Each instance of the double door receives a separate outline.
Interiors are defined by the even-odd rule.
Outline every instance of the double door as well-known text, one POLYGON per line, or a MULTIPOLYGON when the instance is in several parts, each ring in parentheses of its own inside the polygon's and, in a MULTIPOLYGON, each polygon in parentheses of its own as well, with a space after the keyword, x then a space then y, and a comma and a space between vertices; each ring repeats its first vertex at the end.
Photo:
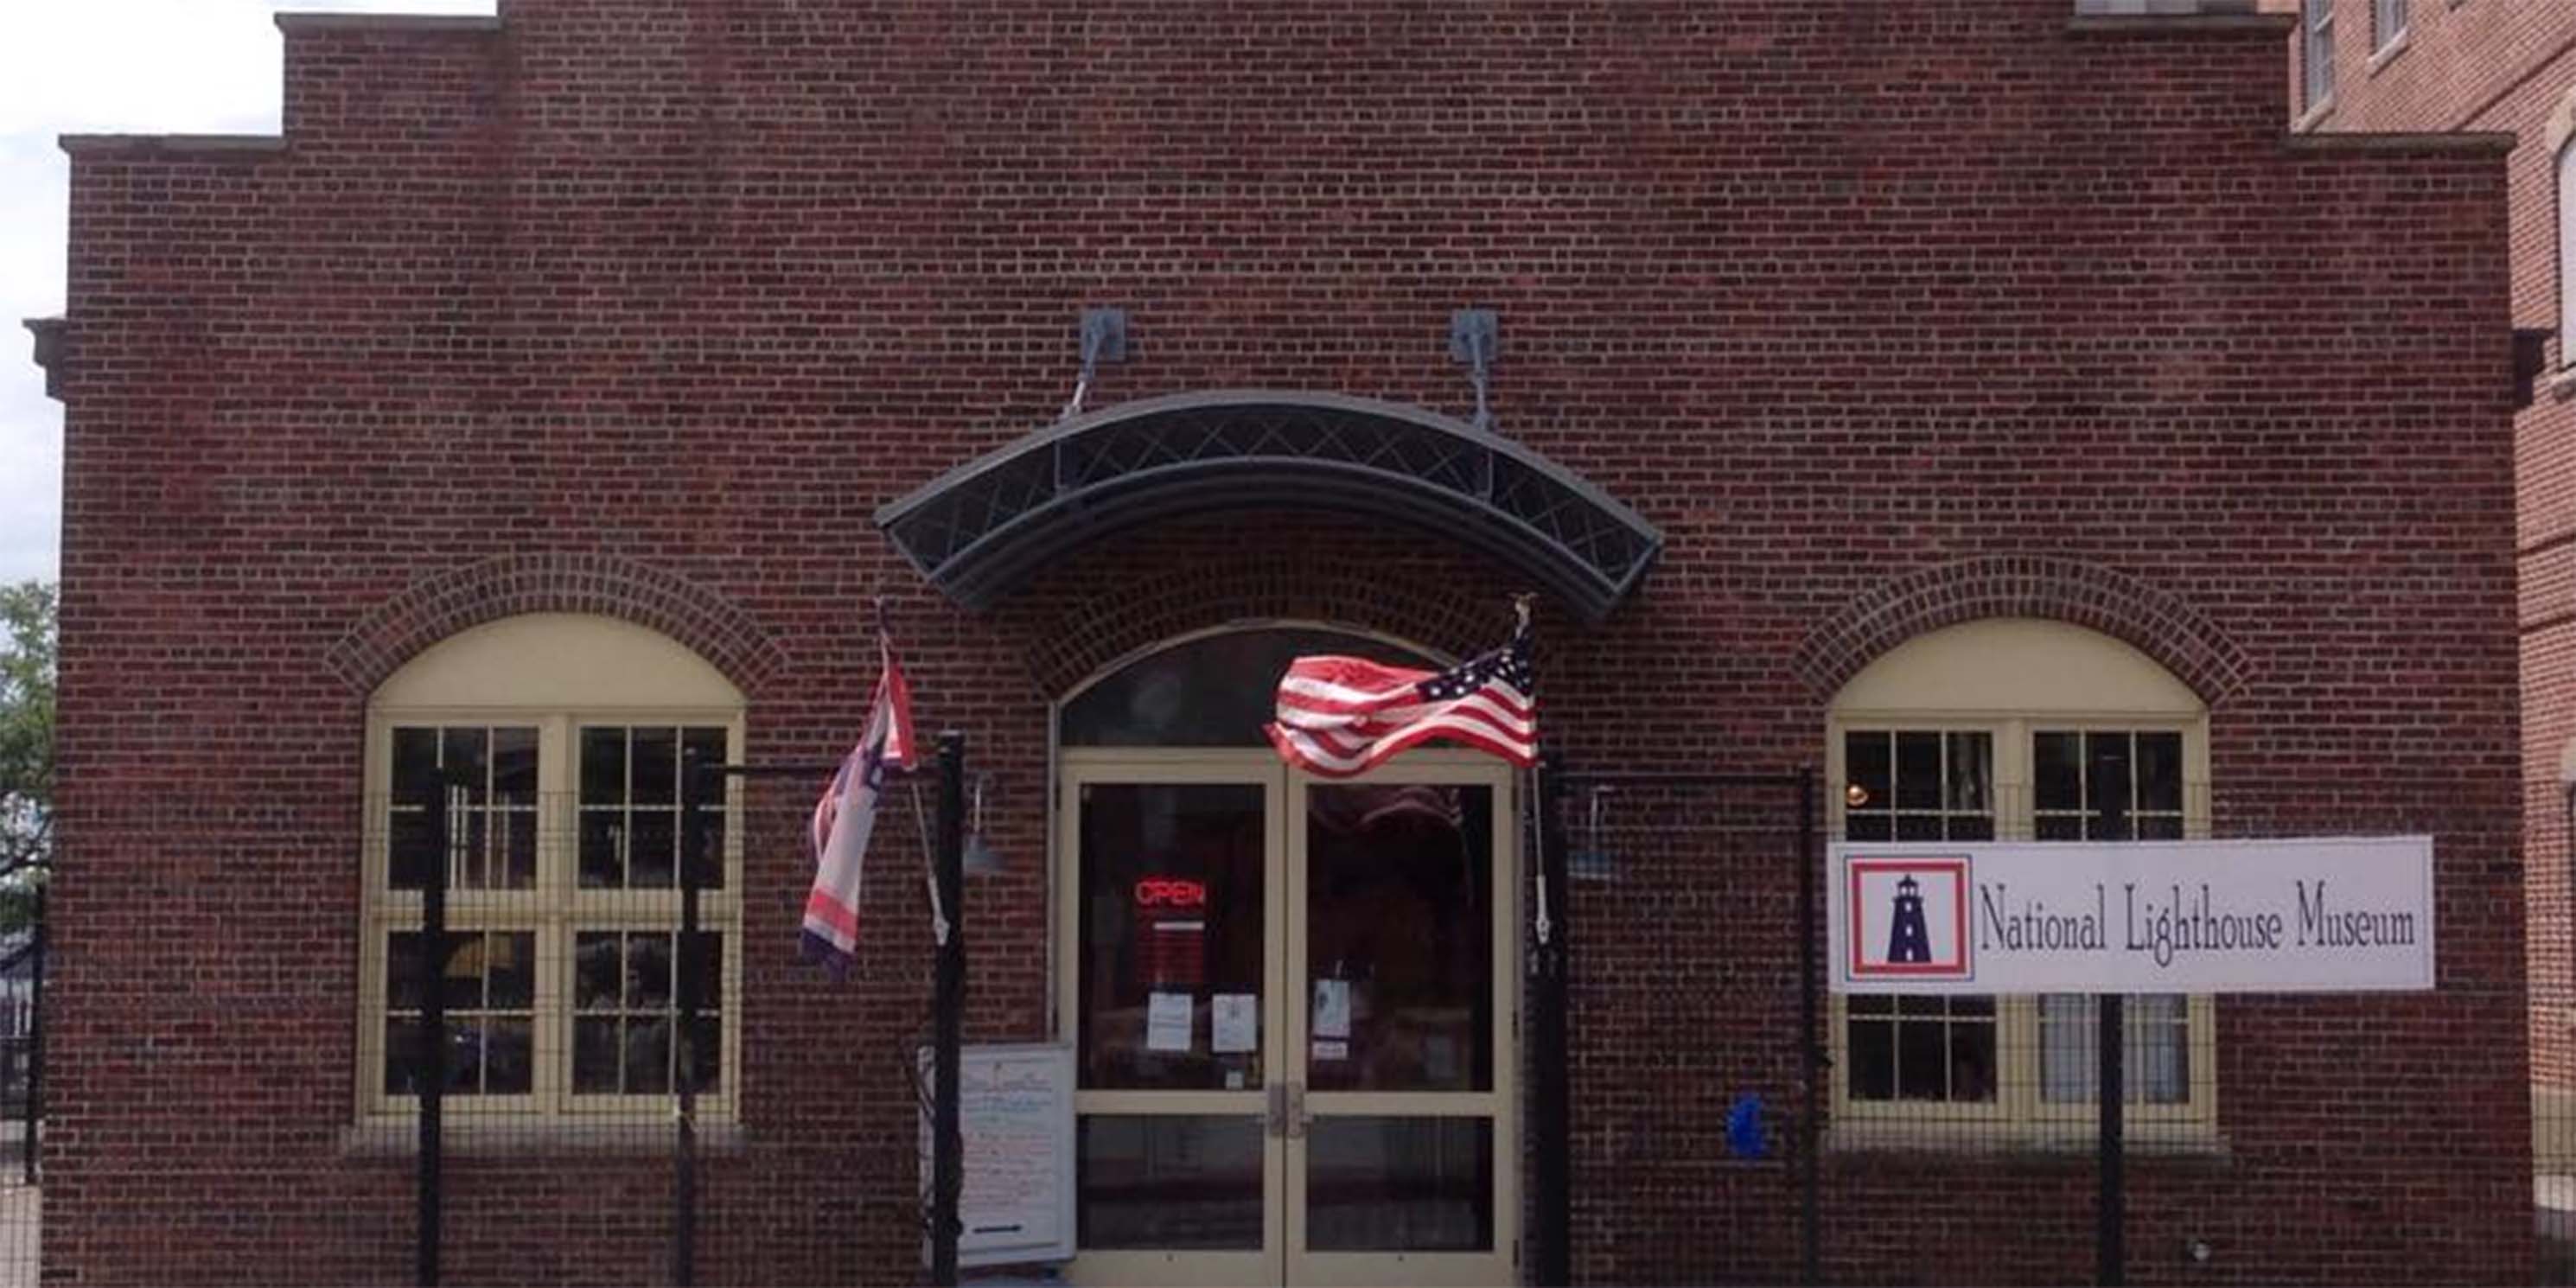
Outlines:
POLYGON ((1065 752, 1058 851, 1071 866, 1059 894, 1059 1017, 1077 1052, 1077 1282, 1225 1284, 1502 1284, 1514 1282, 1516 1138, 1512 1118, 1515 1043, 1513 785, 1508 768, 1468 753, 1417 752, 1366 778, 1324 781, 1286 768, 1266 750, 1065 752))

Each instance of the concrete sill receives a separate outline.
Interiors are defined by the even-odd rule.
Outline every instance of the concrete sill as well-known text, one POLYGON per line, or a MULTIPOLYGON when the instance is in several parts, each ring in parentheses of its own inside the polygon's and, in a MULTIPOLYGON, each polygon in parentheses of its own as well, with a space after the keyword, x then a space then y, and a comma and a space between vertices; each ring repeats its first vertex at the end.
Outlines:
MULTIPOLYGON (((450 1115, 444 1124, 443 1153, 451 1157, 604 1156, 667 1157, 675 1150, 675 1129, 668 1115, 526 1120, 503 1115, 478 1120, 468 1115, 450 1115)), ((339 1155, 345 1158, 414 1158, 418 1153, 416 1120, 406 1117, 385 1117, 347 1126, 340 1132, 339 1155)), ((701 1120, 695 1135, 699 1154, 739 1154, 745 1147, 745 1134, 738 1122, 701 1120)))
POLYGON ((2398 32, 2369 57, 2365 64, 2365 76, 2374 78, 2387 66, 2407 50, 2411 42, 2411 27, 2398 32))
POLYGON ((2562 402, 2576 396, 2576 367, 2566 367, 2549 377, 2547 383, 2547 389, 2554 399, 2562 402))
MULTIPOLYGON (((1845 1118, 1827 1127, 1819 1151, 1825 1155, 1861 1156, 1897 1154, 2092 1166, 2096 1160, 2097 1133, 2092 1123, 2074 1120, 2013 1124, 1984 1121, 1874 1121, 1845 1118)), ((2200 1122, 2147 1120, 2127 1123, 2123 1151, 2132 1158, 2166 1158, 2226 1162, 2233 1156, 2213 1125, 2200 1122)))
POLYGON ((2291 130, 2295 133, 2307 133, 2313 131, 2332 115, 2336 106, 2335 96, 2331 93, 2311 106, 2292 123, 2291 130))

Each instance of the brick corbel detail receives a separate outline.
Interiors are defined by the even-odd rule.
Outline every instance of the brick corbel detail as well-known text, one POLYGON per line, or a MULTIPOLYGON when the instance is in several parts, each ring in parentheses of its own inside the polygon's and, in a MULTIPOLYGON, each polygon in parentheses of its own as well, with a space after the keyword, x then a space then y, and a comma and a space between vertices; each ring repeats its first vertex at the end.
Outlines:
POLYGON ((2078 561, 2034 556, 1993 556, 1932 567, 1897 578, 1855 599, 1809 634, 1795 653, 1794 669, 1820 700, 1827 701, 1871 661, 1912 638, 1945 627, 1986 618, 2040 618, 2081 626, 2129 643, 2165 667, 2214 709, 2242 686, 2250 669, 2247 654, 2214 623, 2180 599, 2144 581, 2106 567, 2078 561))
POLYGON ((1462 592, 1455 584, 1379 570, 1357 578, 1292 553, 1248 556, 1161 576, 1067 605, 1021 603, 1004 610, 1015 634, 1028 641, 1025 656, 1032 680, 1042 694, 1059 699, 1119 659, 1175 638, 1235 626, 1295 622, 1381 635, 1462 657, 1499 645, 1509 632, 1509 604, 1489 593, 1462 592))
POLYGON ((471 627, 506 617, 532 613, 581 613, 615 618, 658 631, 698 653, 749 696, 779 670, 785 655, 748 614, 715 592, 674 573, 622 557, 601 554, 535 553, 495 558, 417 581, 373 608, 326 651, 326 663, 335 674, 359 694, 370 694, 402 665, 433 644, 471 627))

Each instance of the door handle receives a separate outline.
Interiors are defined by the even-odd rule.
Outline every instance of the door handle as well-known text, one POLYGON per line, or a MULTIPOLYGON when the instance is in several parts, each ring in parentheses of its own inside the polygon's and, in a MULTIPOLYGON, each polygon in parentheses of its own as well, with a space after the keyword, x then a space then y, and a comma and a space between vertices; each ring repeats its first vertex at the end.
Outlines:
POLYGON ((1284 1136, 1287 1130, 1289 1094, 1287 1084, 1273 1082, 1266 1087, 1265 1134, 1273 1138, 1284 1136))
POLYGON ((1285 1084, 1286 1094, 1285 1134, 1288 1138, 1295 1139, 1303 1138, 1312 1119, 1305 1109, 1305 1089, 1302 1082, 1292 1082, 1285 1084))

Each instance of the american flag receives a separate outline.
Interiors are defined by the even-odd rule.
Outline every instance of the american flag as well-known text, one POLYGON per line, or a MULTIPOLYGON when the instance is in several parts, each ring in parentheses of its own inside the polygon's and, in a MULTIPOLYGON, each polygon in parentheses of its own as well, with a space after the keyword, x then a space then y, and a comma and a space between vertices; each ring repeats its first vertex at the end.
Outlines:
POLYGON ((864 856, 888 765, 910 769, 915 761, 915 742, 907 684, 894 657, 890 638, 880 631, 881 674, 874 689, 866 728, 816 805, 812 821, 812 841, 817 864, 814 882, 804 913, 801 940, 805 957, 821 961, 836 980, 843 978, 854 961, 864 856))
POLYGON ((1349 656, 1321 655, 1293 659, 1276 692, 1276 721, 1264 730, 1286 761, 1322 777, 1357 776, 1410 747, 1432 739, 1444 739, 1487 750, 1522 768, 1535 761, 1537 734, 1530 637, 1525 623, 1506 645, 1446 671, 1434 672, 1398 667, 1349 656))

